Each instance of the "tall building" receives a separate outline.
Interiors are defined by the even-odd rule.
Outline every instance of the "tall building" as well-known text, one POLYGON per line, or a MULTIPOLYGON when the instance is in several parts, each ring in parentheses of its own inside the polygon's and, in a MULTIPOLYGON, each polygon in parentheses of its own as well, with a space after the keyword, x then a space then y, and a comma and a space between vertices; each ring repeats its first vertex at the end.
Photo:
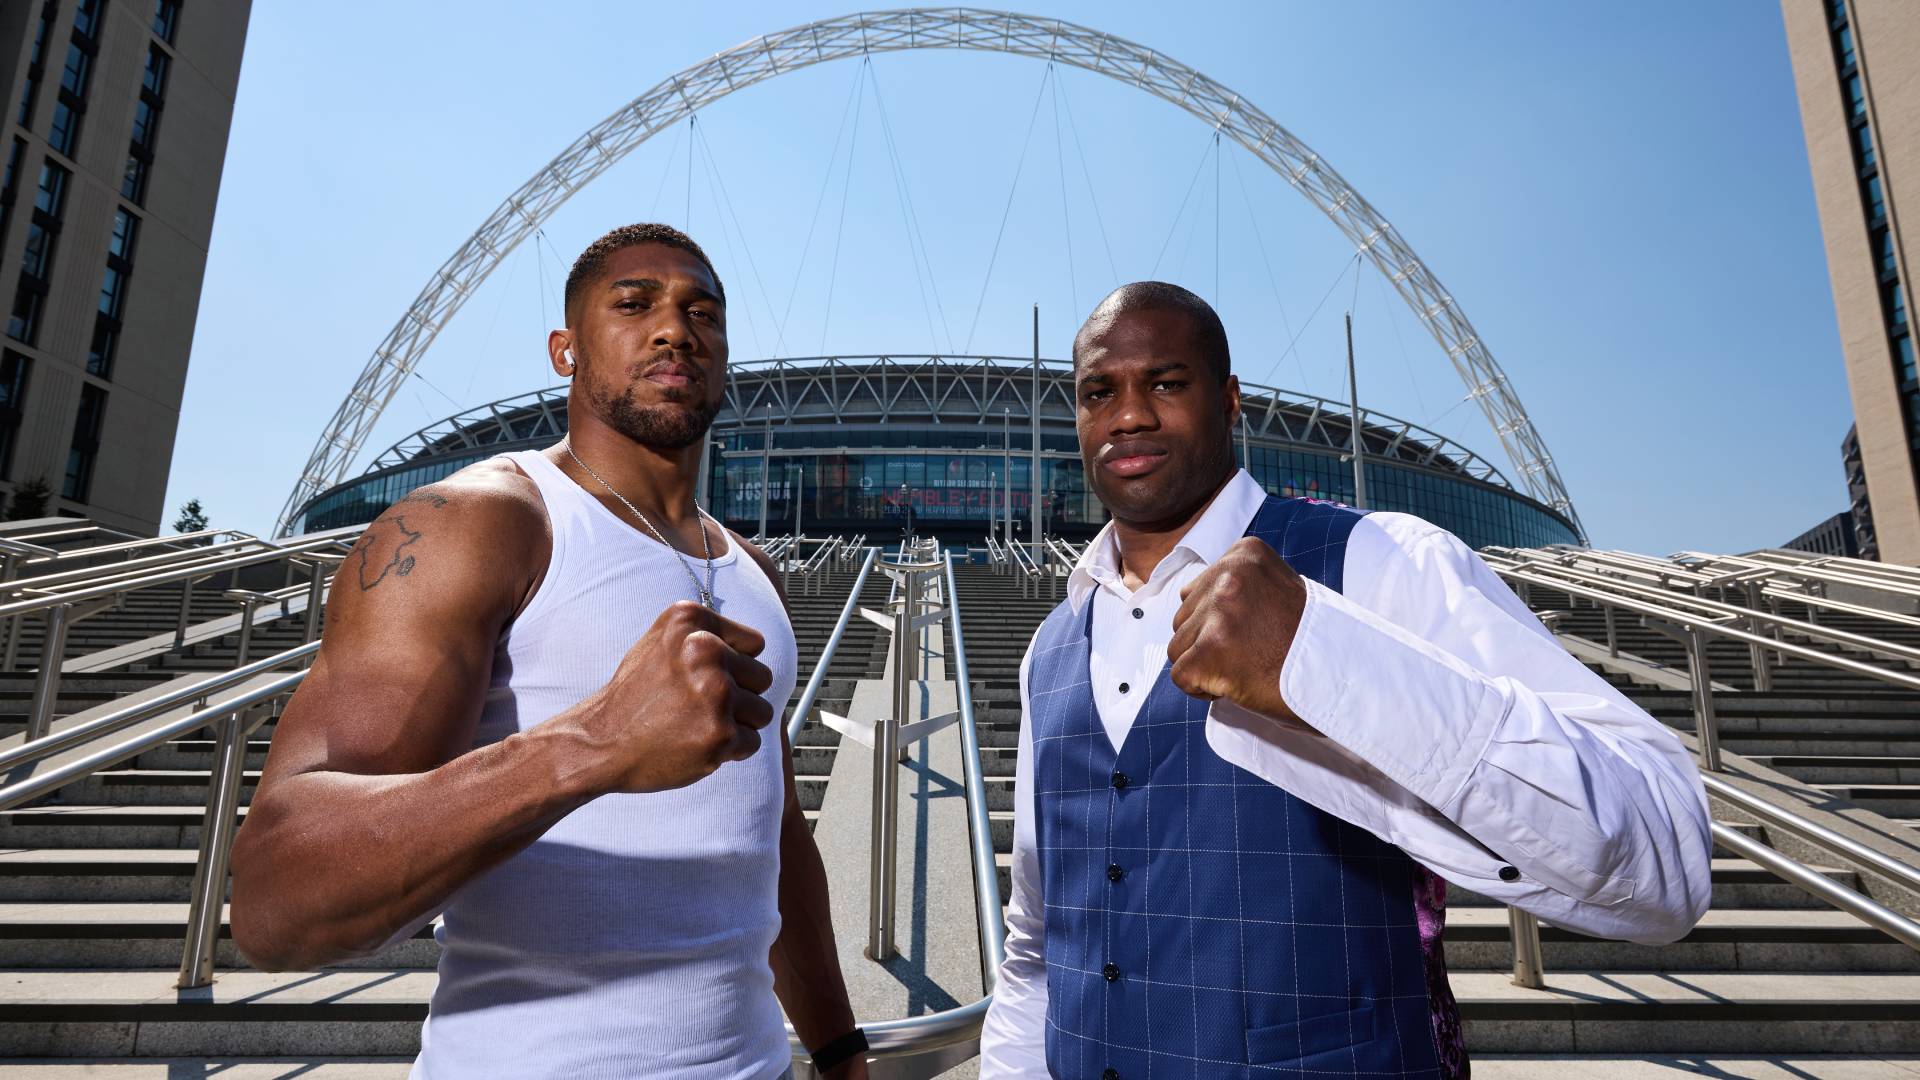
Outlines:
MULTIPOLYGON (((1911 265, 1902 237, 1902 211, 1920 215, 1920 7, 1909 0, 1782 0, 1785 29, 1795 77, 1855 416, 1859 459, 1871 505, 1871 529, 1859 539, 1877 545, 1879 559, 1906 564, 1920 563, 1920 389, 1908 303, 1911 265)), ((1856 509, 1868 501, 1854 494, 1856 509)))
POLYGON ((79 514, 129 531, 153 533, 160 523, 251 0, 4 0, 0 5, 0 155, 0 304, 6 320, 0 340, 0 491, 19 512, 23 488, 47 485, 47 514, 79 514))

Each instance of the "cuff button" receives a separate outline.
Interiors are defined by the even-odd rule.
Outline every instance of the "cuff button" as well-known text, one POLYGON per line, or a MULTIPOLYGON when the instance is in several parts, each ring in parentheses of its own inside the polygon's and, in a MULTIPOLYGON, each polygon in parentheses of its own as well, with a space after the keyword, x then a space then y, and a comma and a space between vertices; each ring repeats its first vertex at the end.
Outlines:
POLYGON ((1513 882, 1518 880, 1522 876, 1515 866, 1505 865, 1500 868, 1498 872, 1499 879, 1505 882, 1513 882))

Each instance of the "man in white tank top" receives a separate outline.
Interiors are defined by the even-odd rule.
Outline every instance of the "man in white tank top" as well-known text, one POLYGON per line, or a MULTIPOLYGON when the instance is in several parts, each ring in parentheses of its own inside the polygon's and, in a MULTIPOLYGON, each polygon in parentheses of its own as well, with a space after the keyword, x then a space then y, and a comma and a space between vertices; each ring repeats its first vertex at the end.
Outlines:
POLYGON ((372 524, 335 577, 322 645, 308 678, 287 706, 234 854, 231 917, 235 943, 258 968, 296 971, 374 954, 443 915, 439 977, 415 1077, 774 1079, 790 1064, 781 1008, 827 1077, 865 1077, 864 1038, 854 1026, 834 946, 824 869, 795 795, 789 746, 767 732, 795 685, 795 641, 766 556, 698 511, 693 496, 704 436, 723 399, 728 354, 723 287, 700 247, 667 226, 641 225, 612 231, 581 254, 566 282, 566 326, 548 336, 554 371, 571 379, 568 438, 552 448, 491 458, 405 496, 372 524))

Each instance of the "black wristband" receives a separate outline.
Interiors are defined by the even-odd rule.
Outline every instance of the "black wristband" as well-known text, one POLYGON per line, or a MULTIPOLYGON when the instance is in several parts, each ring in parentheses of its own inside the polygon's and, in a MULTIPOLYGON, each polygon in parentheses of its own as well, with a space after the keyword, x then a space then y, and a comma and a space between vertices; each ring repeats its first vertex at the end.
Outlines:
POLYGON ((864 1031, 857 1027, 816 1050, 812 1051, 810 1056, 813 1067, 823 1074, 837 1067, 858 1054, 862 1054, 869 1049, 869 1041, 864 1031))

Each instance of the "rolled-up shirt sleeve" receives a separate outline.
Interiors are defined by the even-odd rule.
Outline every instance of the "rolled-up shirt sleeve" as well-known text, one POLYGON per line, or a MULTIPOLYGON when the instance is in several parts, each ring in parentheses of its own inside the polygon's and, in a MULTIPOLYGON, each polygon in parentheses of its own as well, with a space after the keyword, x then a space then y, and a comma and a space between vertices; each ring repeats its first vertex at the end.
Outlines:
POLYGON ((1028 679, 1032 656, 1031 645, 1020 669, 1020 697, 1022 713, 1015 770, 1015 817, 1010 898, 1006 913, 1005 957, 981 1034, 980 1076, 984 1079, 1047 1077, 1044 1037, 1048 1000, 1047 974, 1044 957, 1044 903, 1041 894, 1041 875, 1035 841, 1031 730, 1028 720, 1028 679))
POLYGON ((1676 736, 1567 653, 1483 561, 1451 534, 1405 514, 1373 514, 1356 527, 1348 548, 1344 593, 1307 581, 1308 600, 1281 676, 1281 696, 1314 732, 1223 716, 1218 750, 1311 803, 1388 839, 1443 877, 1570 929, 1602 937, 1657 943, 1683 937, 1708 906, 1711 843, 1705 794, 1695 766, 1676 736))

